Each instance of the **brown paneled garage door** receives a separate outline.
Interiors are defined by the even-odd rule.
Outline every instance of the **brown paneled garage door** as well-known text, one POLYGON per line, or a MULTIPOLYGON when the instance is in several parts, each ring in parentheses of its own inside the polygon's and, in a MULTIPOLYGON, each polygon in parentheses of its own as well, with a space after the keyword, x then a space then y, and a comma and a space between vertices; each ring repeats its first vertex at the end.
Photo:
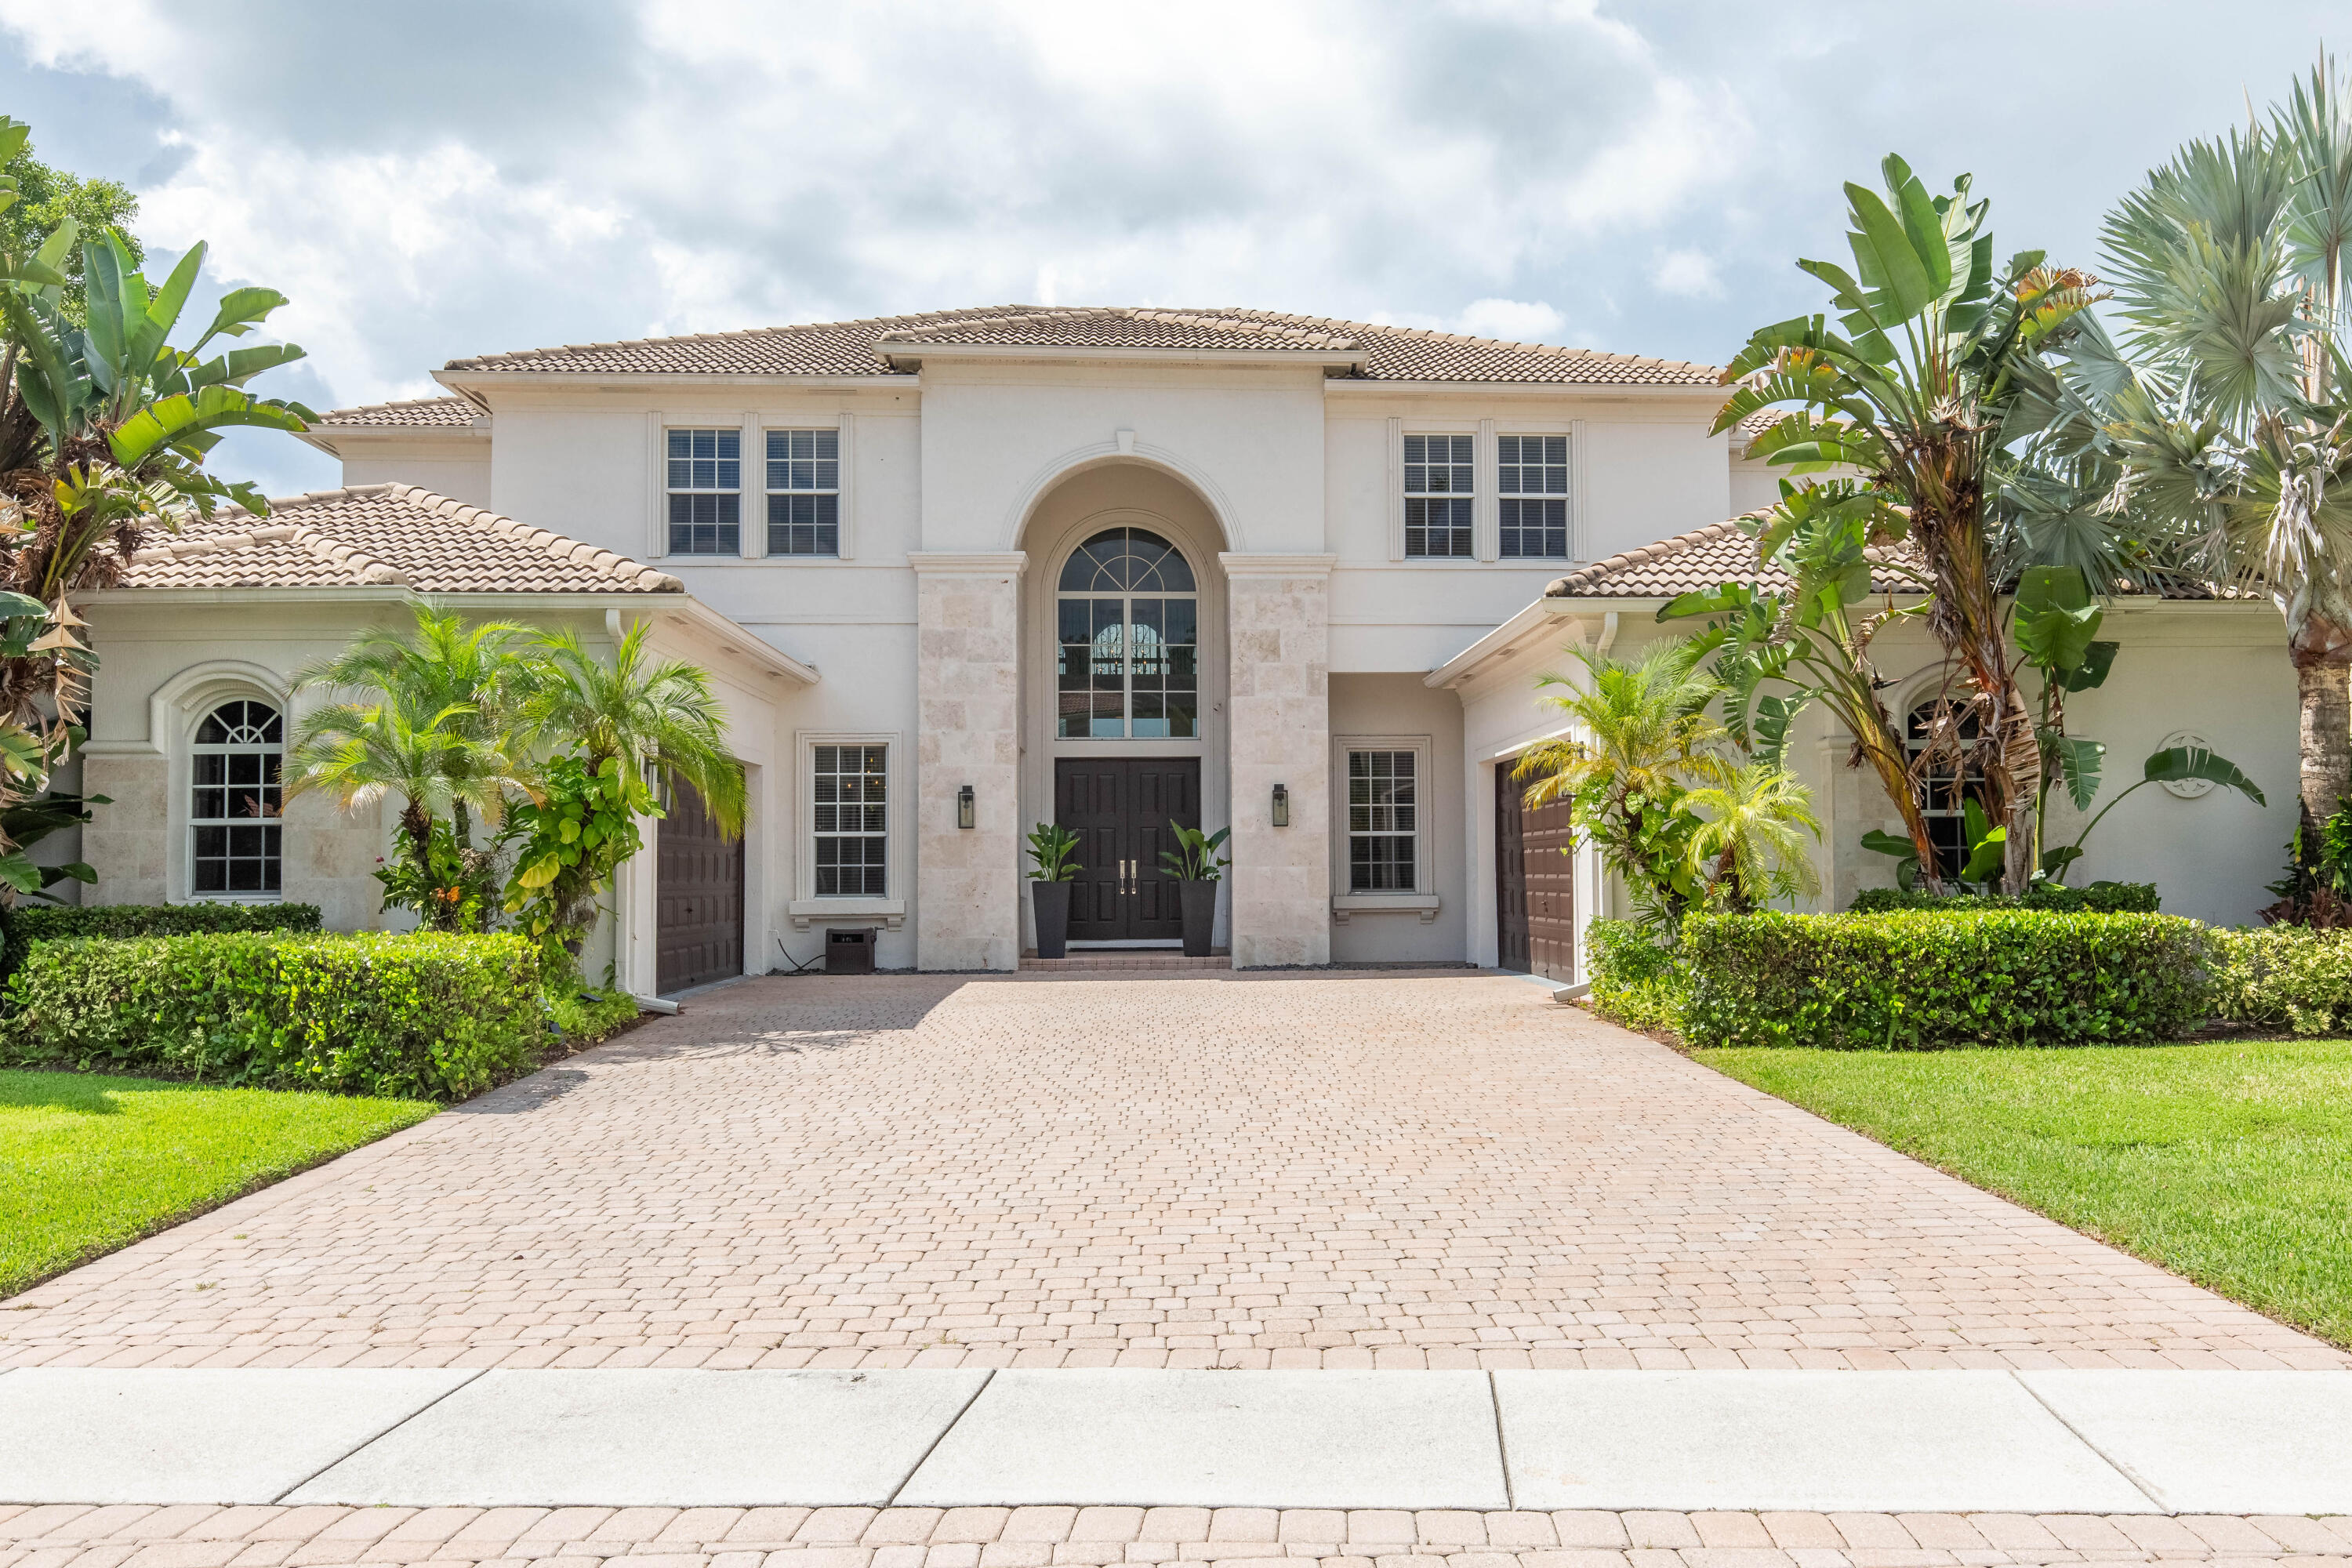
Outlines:
POLYGON ((1502 968, 1570 983, 1576 979, 1574 927, 1572 838, 1569 804, 1564 798, 1534 807, 1524 801, 1525 785, 1512 777, 1513 760, 1496 763, 1496 781, 1498 921, 1498 963, 1502 968))
POLYGON ((682 782, 675 784, 675 798, 656 827, 658 849, 657 987, 666 994, 742 973, 744 868, 742 840, 722 838, 698 795, 682 782))

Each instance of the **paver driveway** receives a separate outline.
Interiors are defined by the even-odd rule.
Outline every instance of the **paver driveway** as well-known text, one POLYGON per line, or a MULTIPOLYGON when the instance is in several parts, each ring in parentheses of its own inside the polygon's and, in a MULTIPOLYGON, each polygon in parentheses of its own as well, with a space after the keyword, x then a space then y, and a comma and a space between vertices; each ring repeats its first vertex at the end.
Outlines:
POLYGON ((0 1308, 0 1364, 946 1364, 1732 1366, 2347 1365, 2347 1357, 2223 1300, 1567 1008, 1522 981, 1490 974, 774 978, 732 986, 599 1050, 35 1289, 0 1308))

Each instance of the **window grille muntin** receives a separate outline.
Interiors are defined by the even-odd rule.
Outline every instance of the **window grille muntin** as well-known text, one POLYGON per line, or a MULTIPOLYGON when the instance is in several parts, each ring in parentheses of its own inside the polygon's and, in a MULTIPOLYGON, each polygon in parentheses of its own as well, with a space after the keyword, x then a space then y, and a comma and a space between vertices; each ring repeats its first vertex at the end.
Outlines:
POLYGON ((1466 435, 1408 435, 1404 437, 1404 554, 1410 558, 1470 558, 1473 554, 1475 472, 1474 437, 1466 435))
POLYGON ((816 897, 886 897, 887 875, 887 745, 884 743, 825 743, 812 747, 812 816, 814 891, 816 897))
POLYGON ((769 555, 838 556, 839 548, 840 432, 833 428, 768 430, 764 435, 767 549, 769 555))
POLYGON ((1199 735, 1199 611, 1195 577, 1181 553, 1161 537, 1141 529, 1116 528, 1093 535, 1072 554, 1059 576, 1056 612, 1056 735, 1061 738, 1189 739, 1199 735))
MULTIPOLYGON (((1964 800, 1979 792, 1985 778, 1982 764, 1972 748, 1981 734, 1979 714, 1972 709, 1958 713, 1949 729, 1967 752, 1964 764, 1957 767, 1948 754, 1940 754, 1932 762, 1922 763, 1922 754, 1927 751, 1942 710, 1962 708, 1963 703, 1939 693, 1915 703, 1906 714, 1906 746, 1914 776, 1920 780, 1922 811, 1942 878, 1956 878, 1969 858, 1964 800)), ((1948 736, 1945 744, 1948 752, 1952 742, 1948 736)))
POLYGON ((737 428, 671 428, 666 435, 666 479, 669 552, 674 554, 733 555, 741 553, 741 431, 737 428))
POLYGON ((1569 534, 1569 438, 1563 435, 1507 435, 1497 437, 1497 484, 1500 556, 1507 558, 1565 559, 1570 555, 1569 534))
POLYGON ((258 700, 238 700, 219 704, 201 721, 190 747, 189 825, 189 889, 198 897, 265 898, 282 891, 282 804, 283 716, 273 705, 258 700))
POLYGON ((1349 749, 1348 752, 1348 816, 1349 891, 1354 892, 1417 892, 1418 846, 1417 753, 1412 749, 1349 749))

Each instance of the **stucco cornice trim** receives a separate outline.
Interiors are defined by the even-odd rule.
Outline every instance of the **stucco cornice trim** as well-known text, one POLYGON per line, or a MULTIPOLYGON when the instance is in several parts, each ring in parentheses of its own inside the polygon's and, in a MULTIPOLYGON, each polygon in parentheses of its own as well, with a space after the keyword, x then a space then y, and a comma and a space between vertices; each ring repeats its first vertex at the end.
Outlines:
POLYGON ((919 574, 936 575, 1000 576, 1009 574, 1017 575, 1026 565, 1026 552, 1013 551, 973 552, 908 552, 907 558, 909 566, 919 574))
POLYGON ((1001 536, 1009 549, 1019 542, 1032 515, 1046 492, 1064 479, 1086 469, 1114 462, 1134 462, 1166 472, 1192 489, 1207 505, 1227 544, 1237 550, 1247 549, 1234 507, 1217 482, 1178 452, 1136 438, 1132 429, 1121 431, 1112 439, 1067 450, 1039 468, 1009 509, 1001 536))
POLYGON ((1328 577, 1338 561, 1337 555, 1325 553, 1278 553, 1223 552, 1217 557, 1228 577, 1328 577))

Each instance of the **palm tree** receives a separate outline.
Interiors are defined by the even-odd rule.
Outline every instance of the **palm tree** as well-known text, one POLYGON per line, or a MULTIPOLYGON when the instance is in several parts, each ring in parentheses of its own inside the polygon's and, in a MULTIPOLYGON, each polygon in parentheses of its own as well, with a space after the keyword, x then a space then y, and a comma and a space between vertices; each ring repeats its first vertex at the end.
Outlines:
POLYGON ((1538 687, 1566 689, 1566 693, 1543 700, 1581 733, 1538 744, 1522 755, 1513 776, 1535 781, 1525 793, 1530 805, 1570 798, 1578 829, 1591 839, 1640 900, 1674 921, 1688 907, 1696 890, 1687 863, 1687 836, 1694 820, 1679 805, 1690 783, 1727 783, 1733 771, 1715 749, 1727 732, 1706 712, 1723 687, 1696 666, 1702 646, 1677 639, 1661 639, 1631 662, 1576 648, 1585 679, 1546 673, 1538 687))
MULTIPOLYGON (((393 709, 404 715, 438 715, 437 731, 466 743, 444 752, 444 764, 457 769, 486 767, 494 778, 506 778, 518 771, 509 755, 520 690, 530 672, 520 647, 529 634, 523 626, 505 622, 467 623, 455 613, 439 616, 424 604, 412 605, 413 628, 375 627, 360 632, 341 652, 306 667, 298 679, 298 688, 320 687, 383 693, 393 709)), ((470 793, 458 789, 449 795, 459 851, 471 850, 470 793)))
POLYGON ((1707 900, 1735 912, 1750 912, 1761 900, 1794 895, 1810 897, 1821 891, 1821 879, 1805 846, 1805 834, 1819 840, 1822 826, 1811 810, 1810 793, 1787 770, 1759 761, 1740 768, 1722 783, 1696 788, 1683 797, 1684 807, 1706 817, 1692 834, 1689 850, 1693 866, 1707 879, 1707 900))
POLYGON ((543 634, 532 648, 517 713, 521 734, 532 741, 560 742, 594 775, 606 759, 618 758, 625 768, 689 784, 698 792, 722 834, 740 835, 745 808, 745 771, 727 749, 725 715, 705 670, 685 662, 656 659, 649 649, 648 628, 639 624, 623 636, 609 663, 594 656, 570 629, 543 634))
POLYGON ((402 799, 399 825, 405 848, 418 872, 429 874, 434 817, 463 801, 494 820, 503 809, 506 788, 517 784, 499 753, 461 732, 472 716, 456 706, 421 713, 391 696, 373 704, 347 703, 320 708, 300 717, 289 736, 285 761, 288 799, 313 791, 328 791, 343 811, 373 805, 390 793, 402 799))
POLYGON ((2301 840, 2305 865, 2317 849, 2319 826, 2352 792, 2352 302, 2345 289, 2345 251, 2352 237, 2352 106, 2339 64, 2323 59, 2264 122, 2183 147, 2108 216, 2102 236, 2130 363, 2106 385, 2104 406, 2126 470, 2114 505, 2195 536, 2207 571, 2273 598, 2284 620, 2301 707, 2301 840))
POLYGON ((1848 467, 1879 505, 1874 540, 1908 536, 1930 583, 1927 626, 1969 691, 1990 816, 2008 825, 2003 886, 2019 891, 2033 877, 2032 817, 2043 768, 2032 705, 2022 697, 2007 643, 1999 522, 2017 449, 2055 416, 2056 377, 2042 362, 2063 340, 2063 326, 2091 301, 2092 279, 2076 270, 2045 267, 2042 252, 2021 252, 1996 275, 1986 202, 1970 203, 1965 175, 1948 195, 1931 195, 1907 164, 1891 154, 1882 164, 1886 197, 1853 183, 1846 184, 1853 273, 1828 261, 1800 260, 1801 268, 1829 285, 1842 313, 1834 329, 1824 316, 1801 317, 1759 330, 1722 374, 1738 387, 1716 422, 1720 432, 1761 408, 1792 403, 1799 407, 1751 440, 1749 451, 1800 475, 1848 467))

